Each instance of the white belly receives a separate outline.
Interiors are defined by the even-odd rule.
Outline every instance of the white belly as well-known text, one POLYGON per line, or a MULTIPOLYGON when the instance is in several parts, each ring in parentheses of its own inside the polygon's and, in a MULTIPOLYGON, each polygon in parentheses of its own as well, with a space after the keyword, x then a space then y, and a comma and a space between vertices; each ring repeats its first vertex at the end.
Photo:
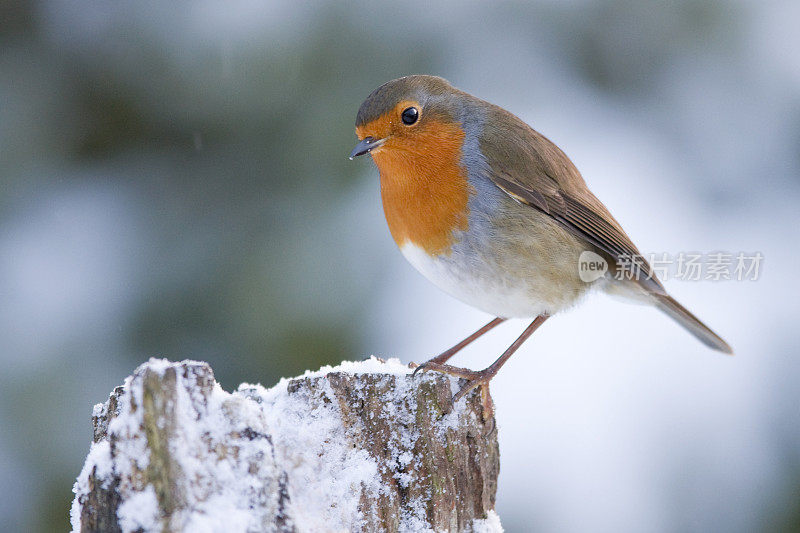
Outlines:
POLYGON ((507 318, 523 318, 534 317, 545 313, 552 314, 563 306, 559 298, 554 299, 546 297, 553 290, 545 286, 537 287, 537 276, 525 276, 529 279, 521 279, 507 272, 500 272, 490 265, 474 259, 467 259, 463 256, 431 256, 422 249, 407 242, 401 247, 401 251, 407 260, 421 273, 438 287, 459 300, 492 315, 507 318))

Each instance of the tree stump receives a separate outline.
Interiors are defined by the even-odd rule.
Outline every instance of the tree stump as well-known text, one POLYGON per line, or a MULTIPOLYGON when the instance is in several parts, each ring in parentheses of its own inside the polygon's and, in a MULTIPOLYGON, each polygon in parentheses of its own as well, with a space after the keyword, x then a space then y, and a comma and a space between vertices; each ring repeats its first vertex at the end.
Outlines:
POLYGON ((502 531, 494 506, 499 468, 499 449, 493 420, 483 422, 479 394, 471 394, 454 407, 451 399, 459 384, 454 378, 433 374, 411 377, 409 368, 396 361, 373 360, 344 364, 280 383, 271 389, 244 384, 231 394, 222 390, 207 363, 188 361, 177 363, 152 359, 115 389, 106 403, 95 406, 93 415, 94 441, 75 486, 71 515, 73 530, 82 532, 149 531, 302 532, 335 531, 502 531))

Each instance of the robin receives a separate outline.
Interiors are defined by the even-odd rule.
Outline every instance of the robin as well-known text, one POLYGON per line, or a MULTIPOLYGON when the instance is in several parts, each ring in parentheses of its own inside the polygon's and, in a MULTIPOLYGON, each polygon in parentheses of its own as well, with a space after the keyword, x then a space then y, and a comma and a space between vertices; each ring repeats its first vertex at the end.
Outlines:
POLYGON ((575 304, 593 288, 658 307, 710 348, 732 355, 730 345, 670 296, 609 210, 590 191, 576 167, 556 145, 508 111, 457 89, 440 77, 416 74, 387 82, 369 95, 356 114, 356 133, 359 141, 350 158, 369 153, 379 170, 382 204, 392 237, 408 261, 438 287, 466 303, 497 317, 462 341, 414 370, 434 370, 468 380, 453 399, 454 403, 479 386, 486 418, 493 416, 488 384, 507 360, 549 317, 575 304), (494 363, 479 372, 445 364, 460 350, 507 319, 512 317, 532 318, 532 322, 494 363), (600 265, 595 276, 583 276, 578 265, 588 256, 600 265))

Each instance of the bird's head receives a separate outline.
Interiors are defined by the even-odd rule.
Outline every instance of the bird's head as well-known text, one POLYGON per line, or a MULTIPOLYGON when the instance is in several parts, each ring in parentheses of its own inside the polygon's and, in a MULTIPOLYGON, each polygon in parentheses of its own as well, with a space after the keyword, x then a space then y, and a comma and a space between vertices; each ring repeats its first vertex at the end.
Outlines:
POLYGON ((464 133, 460 122, 467 94, 456 89, 442 78, 428 75, 415 75, 401 78, 385 83, 370 94, 360 107, 356 120, 356 133, 360 141, 350 155, 351 158, 370 153, 380 170, 400 164, 405 165, 425 166, 436 165, 439 159, 455 157, 463 145, 464 133))

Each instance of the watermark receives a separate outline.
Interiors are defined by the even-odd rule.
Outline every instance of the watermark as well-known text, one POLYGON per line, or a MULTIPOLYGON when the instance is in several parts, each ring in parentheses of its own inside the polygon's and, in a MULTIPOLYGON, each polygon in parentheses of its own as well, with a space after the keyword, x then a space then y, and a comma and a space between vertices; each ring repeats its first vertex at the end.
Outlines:
POLYGON ((603 257, 591 251, 583 251, 579 258, 579 276, 582 281, 589 283, 594 281, 603 277, 608 270, 608 263, 603 257))
POLYGON ((579 256, 578 271, 581 280, 588 283, 604 277, 608 271, 610 276, 618 280, 627 279, 639 280, 655 276, 662 281, 673 279, 684 281, 757 281, 761 275, 764 257, 761 252, 712 252, 708 253, 688 252, 681 252, 677 254, 657 253, 642 255, 623 254, 617 257, 616 268, 610 272, 608 263, 605 258, 591 251, 585 251, 579 256), (646 263, 650 265, 650 274, 645 267, 646 263))

